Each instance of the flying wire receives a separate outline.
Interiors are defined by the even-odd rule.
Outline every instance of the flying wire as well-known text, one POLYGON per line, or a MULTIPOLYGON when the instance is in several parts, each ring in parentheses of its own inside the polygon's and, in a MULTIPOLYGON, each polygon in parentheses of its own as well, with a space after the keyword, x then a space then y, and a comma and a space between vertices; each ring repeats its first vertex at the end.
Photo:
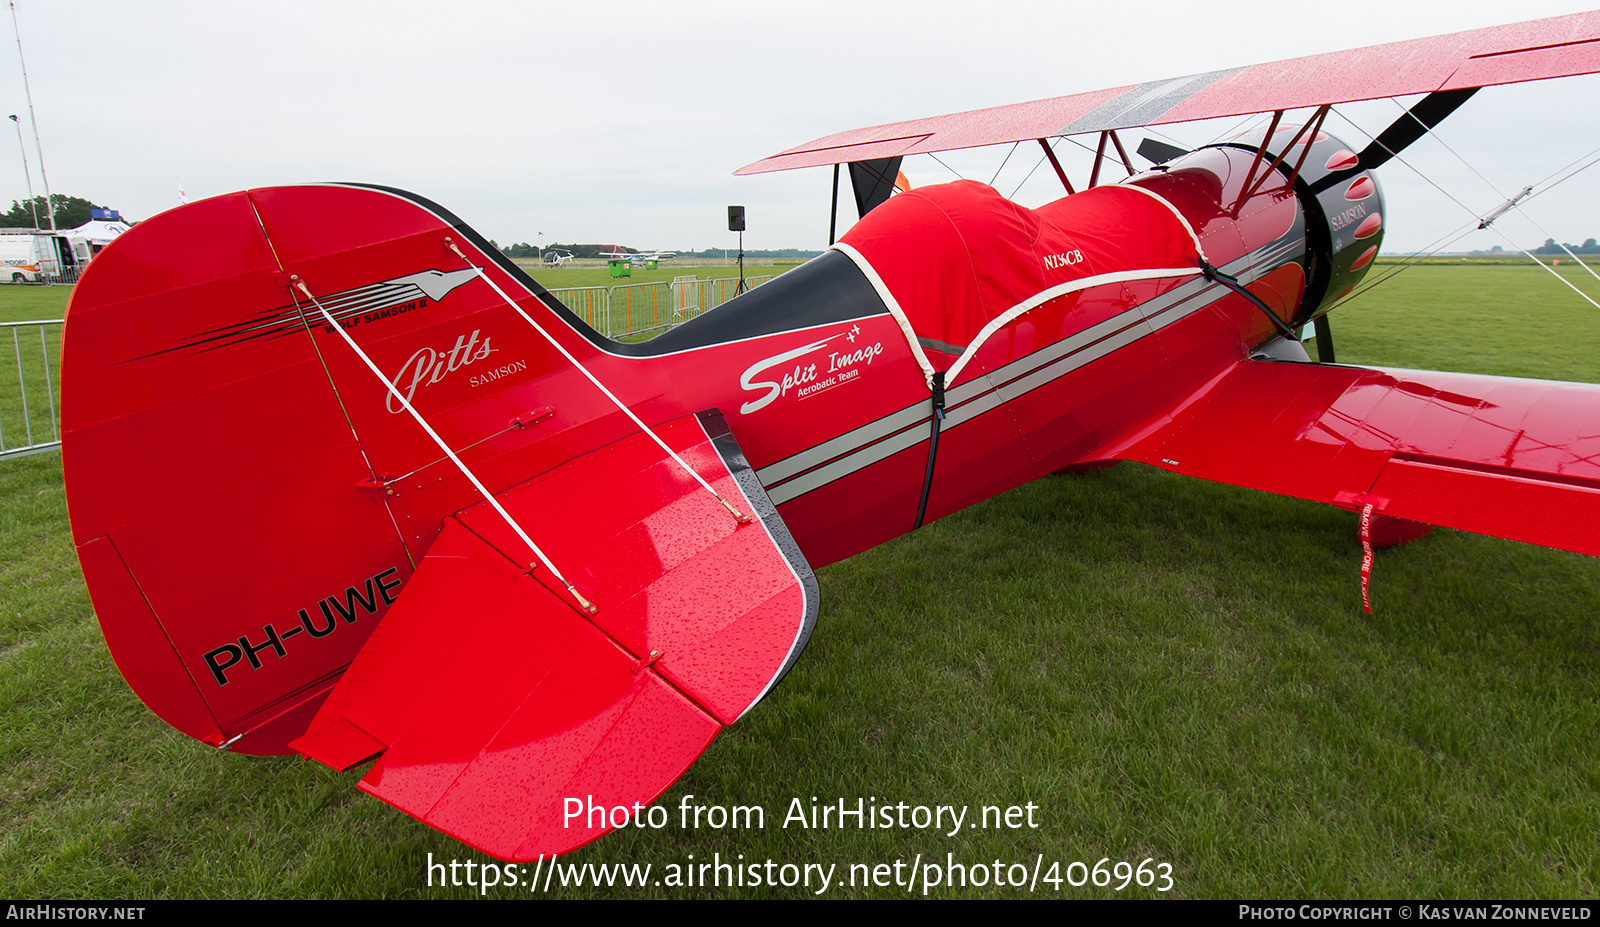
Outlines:
MULTIPOLYGON (((1435 127, 1428 127, 1427 132, 1431 136, 1464 166, 1475 175, 1498 196, 1507 201, 1502 209, 1517 208, 1519 214, 1533 225, 1550 242, 1554 243, 1599 282, 1600 275, 1585 262, 1578 258, 1565 243, 1558 243, 1553 234, 1546 229, 1525 209, 1521 208, 1521 203, 1534 197, 1533 185, 1524 188, 1523 194, 1514 198, 1508 198, 1498 187, 1446 142, 1435 127)), ((1483 219, 1479 228, 1485 228, 1499 216, 1491 214, 1489 218, 1483 219)))
POLYGON ((1043 163, 1047 158, 1042 153, 1034 166, 1017 186, 1008 198, 1014 200, 1017 194, 1043 163))
POLYGON ((1121 164, 1102 151, 1098 151, 1071 137, 1067 137, 1067 140, 1077 145, 1081 148, 1097 156, 1097 160, 1109 161, 1115 164, 1121 164))
POLYGON ((993 187, 995 182, 998 178, 999 173, 1003 170, 1009 159, 1020 143, 1015 141, 992 178, 988 185, 993 187))
MULTIPOLYGON (((1600 147, 1598 147, 1575 159, 1534 184, 1537 187, 1564 171, 1587 158, 1592 158, 1600 154, 1600 147)), ((1569 177, 1578 173, 1590 166, 1596 161, 1592 160, 1588 163, 1578 168, 1568 175, 1569 177)), ((1564 177, 1554 183, 1549 184, 1552 186, 1568 178, 1564 177)))
MULTIPOLYGON (((1600 303, 1584 292, 1549 265, 1540 260, 1514 241, 1501 230, 1491 225, 1491 229, 1515 249, 1525 255, 1536 264, 1541 267, 1583 299, 1600 310, 1600 303)), ((1455 203, 1472 216, 1475 221, 1479 221, 1478 213, 1446 190, 1395 152, 1389 151, 1391 158, 1402 164, 1448 199, 1455 203)), ((1341 113, 1334 110, 1347 125, 1374 141, 1376 139, 1341 113)), ((1403 266, 1401 270, 1414 265, 1416 260, 1403 266)), ((1576 175, 1577 170, 1562 179, 1564 180, 1576 175)), ((1366 287, 1360 292, 1365 292, 1372 287, 1366 287)), ((1552 188, 1548 186, 1544 190, 1552 188)))
POLYGON ((1142 131, 1159 136, 1167 140, 1180 147, 1187 149, 1188 145, 1184 142, 1169 134, 1161 131, 1153 126, 1144 126, 1142 131))
POLYGON ((1066 136, 1065 140, 1081 148, 1085 151, 1093 154, 1095 150, 1077 139, 1076 137, 1066 136))
POLYGON ((1430 257, 1474 231, 1476 224, 1469 222, 1458 228, 1452 236, 1450 232, 1425 248, 1411 254, 1408 260, 1388 270, 1377 278, 1366 283, 1338 301, 1334 306, 1341 306, 1363 295, 1401 272, 1430 257))
POLYGON ((927 155, 953 174, 959 179, 966 179, 961 173, 952 168, 936 155, 931 152, 926 152, 927 155))
POLYGON ((1261 122, 1261 118, 1264 114, 1257 113, 1247 115, 1229 129, 1214 137, 1210 144, 1214 144, 1236 136, 1243 132, 1245 128, 1261 122))

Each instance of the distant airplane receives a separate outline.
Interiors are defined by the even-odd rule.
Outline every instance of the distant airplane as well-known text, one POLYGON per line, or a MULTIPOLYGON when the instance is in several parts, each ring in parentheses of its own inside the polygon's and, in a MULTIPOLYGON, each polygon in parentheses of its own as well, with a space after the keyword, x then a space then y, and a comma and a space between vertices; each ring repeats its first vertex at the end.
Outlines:
POLYGON ((628 252, 614 245, 612 250, 600 252, 601 256, 613 261, 628 261, 631 265, 636 265, 668 259, 674 256, 676 252, 655 250, 651 251, 628 252))

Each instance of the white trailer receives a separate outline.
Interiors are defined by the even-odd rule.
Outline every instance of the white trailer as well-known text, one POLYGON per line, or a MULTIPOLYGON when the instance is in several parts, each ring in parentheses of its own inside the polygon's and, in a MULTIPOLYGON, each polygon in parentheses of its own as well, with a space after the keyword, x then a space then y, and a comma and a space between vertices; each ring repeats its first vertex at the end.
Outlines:
POLYGON ((13 283, 70 281, 75 279, 78 266, 82 261, 65 234, 52 234, 47 231, 34 229, 0 230, 0 280, 13 283))

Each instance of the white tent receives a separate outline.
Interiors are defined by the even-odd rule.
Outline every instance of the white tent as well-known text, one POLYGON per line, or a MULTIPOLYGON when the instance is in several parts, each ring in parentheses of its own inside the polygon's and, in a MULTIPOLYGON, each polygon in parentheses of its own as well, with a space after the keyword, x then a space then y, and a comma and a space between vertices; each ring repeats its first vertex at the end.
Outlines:
POLYGON ((86 242, 95 251, 109 243, 119 235, 128 230, 130 226, 120 221, 112 221, 93 219, 79 227, 69 230, 65 233, 70 240, 86 242))

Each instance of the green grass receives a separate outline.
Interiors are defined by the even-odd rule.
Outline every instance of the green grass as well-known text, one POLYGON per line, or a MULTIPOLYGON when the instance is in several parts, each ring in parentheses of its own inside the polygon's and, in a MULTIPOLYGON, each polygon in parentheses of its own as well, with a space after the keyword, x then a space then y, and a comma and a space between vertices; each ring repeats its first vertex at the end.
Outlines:
MULTIPOLYGON (((712 266, 663 266, 653 269, 638 267, 630 277, 610 278, 607 268, 570 265, 549 269, 526 261, 523 266, 586 323, 603 334, 624 341, 645 341, 672 326, 676 296, 668 285, 679 275, 704 280, 722 280, 722 285, 697 287, 696 308, 687 307, 678 322, 712 309, 737 295, 738 267, 712 266), (596 288, 605 288, 610 294, 605 300, 596 288), (573 288, 585 288, 574 293, 573 288)), ((792 264, 745 265, 745 280, 754 287, 797 265, 792 264)))
MULTIPOLYGON (((1551 275, 1551 270, 1600 303, 1600 283, 1584 269, 1565 262, 1558 268, 1539 268, 1525 261, 1521 264, 1421 265, 1406 270, 1335 310, 1330 316, 1338 359, 1354 363, 1593 382, 1600 382, 1600 312, 1551 275)), ((1370 279, 1391 269, 1379 266, 1370 279)))
POLYGON ((21 321, 52 318, 57 319, 62 318, 72 287, 0 283, 0 322, 21 321))
MULTIPOLYGON (((1130 466, 1038 481, 820 572, 823 613, 806 655, 764 703, 718 739, 662 801, 764 806, 764 831, 620 831, 569 857, 575 863, 696 863, 725 858, 839 865, 932 859, 987 864, 1151 859, 1170 865, 1175 897, 1593 897, 1600 889, 1600 771, 1593 734, 1600 722, 1600 560, 1446 530, 1379 555, 1373 579, 1374 614, 1360 612, 1354 516, 1331 508, 1130 466), (960 833, 786 829, 780 825, 791 798, 970 805, 1038 804, 1040 827, 960 833)), ((354 779, 309 763, 218 754, 165 727, 124 686, 99 636, 70 545, 57 456, 43 455, 0 464, 0 895, 70 897, 459 897, 474 890, 427 888, 426 862, 483 858, 359 792, 354 779)), ((1341 361, 1598 381, 1596 314, 1536 267, 1417 267, 1340 310, 1332 319, 1341 361)), ((792 897, 804 889, 674 889, 553 891, 562 897, 792 897)), ((830 897, 902 897, 904 889, 834 886, 830 897)), ((1106 897, 1109 889, 1039 886, 1043 897, 1106 897)), ((1025 897, 1025 890, 985 887, 935 893, 969 897, 1025 897)))

